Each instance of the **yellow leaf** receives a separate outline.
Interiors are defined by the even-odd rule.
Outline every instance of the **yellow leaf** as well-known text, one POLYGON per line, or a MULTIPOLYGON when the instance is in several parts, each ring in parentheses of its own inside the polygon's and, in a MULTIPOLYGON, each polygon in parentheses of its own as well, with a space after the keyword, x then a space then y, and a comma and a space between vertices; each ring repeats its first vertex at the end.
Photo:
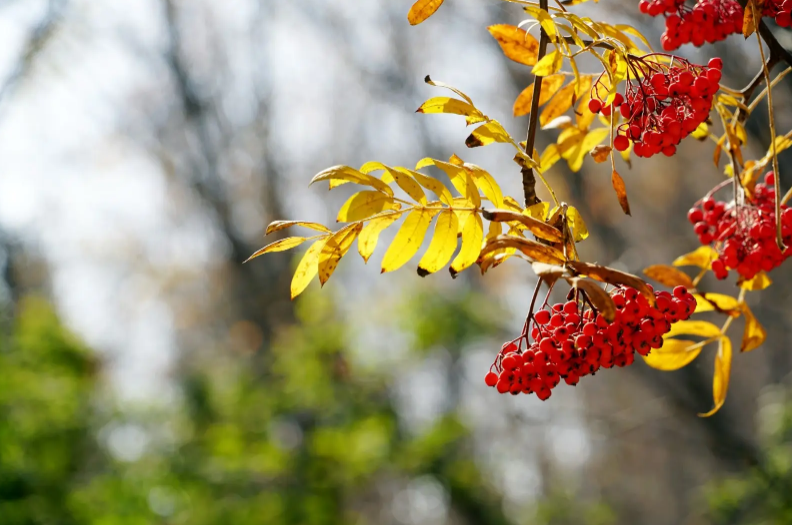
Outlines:
POLYGON ((348 166, 343 166, 339 165, 324 170, 318 174, 311 180, 310 184, 326 180, 337 183, 336 186, 348 182, 369 186, 388 195, 393 196, 393 191, 389 186, 379 179, 370 175, 362 173, 348 166))
POLYGON ((340 209, 337 218, 337 222, 352 222, 362 220, 386 210, 394 209, 394 203, 392 197, 376 191, 361 191, 351 196, 340 209))
POLYGON ((416 171, 401 167, 394 167, 395 170, 412 176, 422 187, 435 193, 441 202, 450 206, 453 201, 453 197, 449 190, 445 186, 442 182, 432 177, 428 176, 416 171))
POLYGON ((544 222, 547 220, 548 214, 550 208, 549 203, 545 202, 540 202, 529 207, 521 212, 540 221, 544 222))
POLYGON ((622 178, 615 169, 612 172, 612 185, 617 196, 617 198, 624 213, 628 215, 631 215, 630 207, 625 184, 622 178))
POLYGON ((464 163, 463 167, 468 170, 472 177, 475 184, 494 206, 499 207, 503 206, 503 195, 500 187, 492 175, 478 166, 468 163, 464 163))
POLYGON ((525 214, 509 210, 482 210, 483 217, 488 220, 494 222, 515 222, 520 224, 530 231, 536 236, 552 242, 560 242, 563 240, 562 233, 554 227, 542 221, 525 214))
POLYGON ((433 216, 434 216, 434 211, 423 209, 416 209, 410 212, 384 256, 381 273, 393 271, 399 268, 409 261, 418 250, 422 243, 433 216))
MULTIPOLYGON (((540 125, 544 126, 549 122, 569 110, 575 102, 576 98, 576 83, 571 83, 558 91, 549 102, 540 115, 539 119, 540 125)), ((591 75, 581 76, 581 85, 580 92, 585 92, 589 90, 591 86, 592 79, 591 75)))
POLYGON ((474 105, 470 97, 458 89, 443 82, 437 81, 432 80, 428 74, 423 81, 428 84, 433 86, 445 88, 450 90, 455 93, 461 97, 472 106, 474 105))
POLYGON ((745 327, 741 347, 741 352, 749 352, 759 347, 765 340, 767 336, 767 332, 764 328, 758 321, 746 303, 741 303, 741 309, 745 318, 745 327))
POLYGON ((420 24, 434 14, 443 2, 445 0, 418 0, 413 5, 408 13, 408 22, 412 25, 420 24))
POLYGON ((547 170, 554 165, 557 161, 561 159, 561 155, 557 144, 549 144, 543 152, 540 158, 540 165, 542 172, 547 170))
POLYGON ((482 251, 482 255, 505 248, 515 248, 533 261, 556 265, 564 264, 565 258, 564 253, 554 247, 521 237, 510 235, 502 235, 489 241, 482 251))
POLYGON ((547 11, 542 9, 538 6, 524 5, 523 9, 540 22, 542 28, 552 41, 556 41, 558 34, 554 21, 547 11))
POLYGON ((395 180, 398 186, 414 200, 418 203, 425 205, 427 201, 426 197, 420 185, 414 180, 411 174, 388 167, 386 167, 386 172, 382 178, 384 182, 388 183, 395 180))
POLYGON ((488 145, 496 142, 505 143, 512 143, 512 138, 499 122, 493 120, 475 129, 470 136, 466 139, 465 143, 467 147, 472 148, 488 145))
POLYGON ((703 346, 699 345, 692 341, 673 339, 664 339, 662 348, 656 349, 652 349, 648 355, 644 357, 645 362, 651 367, 663 371, 670 371, 677 370, 687 365, 691 362, 701 353, 703 346))
POLYGON ((652 48, 649 42, 646 37, 633 27, 625 24, 616 24, 614 27, 621 31, 632 35, 638 37, 647 48, 647 49, 652 50, 652 48))
POLYGON ((697 320, 686 320, 673 323, 670 330, 665 336, 670 337, 681 334, 690 335, 695 335, 707 338, 719 337, 722 334, 720 328, 710 322, 697 320))
MULTIPOLYGON (((542 79, 541 91, 538 104, 540 107, 548 102, 553 96, 562 86, 566 77, 560 74, 548 76, 542 79)), ((530 113, 533 96, 534 84, 532 84, 523 90, 515 101, 513 108, 513 113, 515 117, 523 116, 530 113)))
POLYGON ((730 340, 725 336, 720 339, 719 349, 715 361, 715 368, 713 382, 713 391, 714 405, 713 409, 706 413, 698 415, 702 417, 708 417, 716 413, 724 404, 728 390, 732 357, 732 346, 730 340))
POLYGON ((709 128, 706 122, 702 122, 691 134, 692 137, 698 140, 705 140, 708 136, 709 132, 709 128))
POLYGON ((462 245, 460 251, 453 261, 449 270, 453 277, 475 263, 481 253, 483 237, 483 223, 481 217, 476 213, 470 213, 464 223, 462 233, 462 245))
POLYGON ((455 114, 471 117, 467 124, 484 121, 485 117, 479 110, 470 104, 464 101, 448 97, 436 97, 426 101, 418 108, 417 113, 432 114, 442 113, 443 114, 455 114))
POLYGON ((572 232, 575 242, 579 242, 588 238, 589 234, 585 223, 582 217, 576 208, 569 206, 567 213, 567 220, 569 227, 572 232))
POLYGON ((762 271, 753 278, 749 280, 742 280, 738 281, 738 284, 742 289, 750 291, 758 291, 763 290, 770 286, 773 283, 767 275, 766 272, 762 271))
POLYGON ((480 195, 472 176, 467 170, 462 167, 449 163, 429 158, 425 158, 418 162, 416 169, 432 165, 438 167, 446 173, 454 186, 466 200, 468 206, 478 208, 481 203, 480 195))
POLYGON ((529 66, 536 64, 539 45, 538 41, 531 35, 525 31, 517 27, 504 24, 500 24, 487 27, 489 31, 497 41, 506 56, 513 61, 529 66))
POLYGON ((702 246, 694 251, 679 257, 673 262, 673 266, 696 266, 702 268, 711 269, 711 264, 718 256, 717 252, 712 247, 708 246, 702 246))
POLYGON ((249 261, 264 254, 285 251, 296 247, 308 240, 315 237, 308 238, 304 237, 298 237, 288 237, 274 242, 260 249, 250 256, 245 262, 249 261))
POLYGON ((672 288, 680 285, 690 289, 694 288, 693 282, 688 275, 674 267, 666 265, 653 265, 644 269, 643 273, 652 279, 664 285, 672 288))
POLYGON ((278 220, 280 221, 275 221, 269 224, 264 235, 267 235, 294 226, 301 226, 325 233, 331 233, 331 230, 321 224, 307 221, 288 221, 278 220))
MULTIPOLYGON (((587 133, 583 139, 578 145, 562 153, 562 157, 566 159, 570 169, 574 172, 579 171, 585 158, 586 154, 608 137, 610 130, 607 128, 597 128, 587 133)), ((570 128, 577 133, 577 128, 570 128)))
POLYGON ((418 270, 418 274, 423 277, 437 271, 447 264, 456 249, 457 245, 458 220, 456 214, 451 209, 445 209, 438 216, 433 237, 429 247, 419 263, 418 270))
POLYGON ((558 72, 561 68, 563 64, 563 60, 564 56, 557 50, 556 50, 546 55, 533 66, 532 71, 533 74, 538 77, 544 77, 558 72))
POLYGON ((736 298, 727 295, 715 293, 706 293, 704 294, 693 294, 697 301, 697 305, 696 312, 711 311, 717 311, 721 313, 725 313, 734 317, 739 316, 740 304, 736 298))
POLYGON ((329 279, 343 256, 347 253, 363 227, 363 223, 357 223, 346 226, 329 237, 323 247, 319 256, 318 270, 320 283, 323 286, 329 279))
POLYGON ((320 254, 328 238, 326 237, 316 241, 304 254, 297 267, 291 282, 291 298, 293 299, 302 293, 317 273, 320 254))
POLYGON ((364 227, 360 233, 358 240, 358 250, 362 258, 367 262, 375 250, 378 242, 379 234, 401 217, 402 211, 381 215, 369 221, 364 227))

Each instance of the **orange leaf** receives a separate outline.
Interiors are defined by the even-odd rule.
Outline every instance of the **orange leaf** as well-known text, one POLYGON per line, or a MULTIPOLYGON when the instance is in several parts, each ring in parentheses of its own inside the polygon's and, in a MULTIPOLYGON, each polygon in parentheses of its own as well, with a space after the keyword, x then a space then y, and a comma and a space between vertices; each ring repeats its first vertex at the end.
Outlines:
POLYGON ((531 35, 522 29, 517 27, 505 24, 501 24, 488 27, 489 32, 497 41, 506 56, 513 61, 529 66, 536 65, 539 47, 539 42, 531 35))
POLYGON ((445 0, 418 0, 413 5, 407 15, 408 20, 411 25, 416 25, 421 23, 434 14, 443 2, 445 0))
MULTIPOLYGON (((565 79, 564 75, 557 74, 548 76, 543 78, 541 88, 541 93, 539 98, 538 107, 547 103, 563 85, 565 79)), ((515 117, 528 115, 530 112, 535 84, 532 84, 523 90, 515 101, 513 108, 513 113, 515 117)))
POLYGON ((662 284, 672 288, 676 286, 683 286, 689 289, 694 288, 693 282, 688 275, 674 267, 666 265, 653 265, 644 269, 643 273, 652 279, 662 284))

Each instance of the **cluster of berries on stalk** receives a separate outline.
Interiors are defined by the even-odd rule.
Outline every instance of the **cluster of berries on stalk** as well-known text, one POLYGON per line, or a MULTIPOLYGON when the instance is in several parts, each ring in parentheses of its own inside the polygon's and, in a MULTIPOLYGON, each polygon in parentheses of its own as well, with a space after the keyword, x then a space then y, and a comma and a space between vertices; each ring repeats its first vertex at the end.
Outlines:
POLYGON ((718 91, 723 63, 720 58, 712 58, 706 66, 695 65, 683 59, 674 58, 670 65, 660 63, 654 54, 631 60, 628 66, 628 77, 624 95, 617 93, 609 104, 605 104, 608 92, 601 76, 592 86, 589 111, 607 116, 617 110, 626 121, 619 126, 613 143, 616 150, 625 151, 633 142, 635 154, 640 157, 650 157, 661 152, 667 156, 672 156, 676 151, 676 146, 706 120, 712 107, 714 94, 718 91))
POLYGON ((792 208, 781 205, 781 217, 782 237, 786 248, 783 252, 778 246, 776 240, 776 227, 774 173, 770 172, 765 175, 764 183, 755 184, 752 198, 745 198, 743 203, 716 201, 710 193, 688 212, 688 217, 702 245, 712 245, 719 257, 712 262, 712 271, 719 280, 727 278, 729 271, 735 269, 744 279, 752 279, 761 271, 770 271, 777 267, 792 255, 792 208))
POLYGON ((792 26, 792 0, 767 0, 763 6, 762 11, 763 16, 774 18, 776 23, 781 27, 787 28, 792 26))
POLYGON ((592 307, 581 290, 566 302, 544 306, 529 317, 520 337, 504 345, 485 378, 486 384, 503 394, 535 393, 542 400, 549 398, 552 390, 563 380, 570 385, 576 385, 581 377, 594 374, 601 368, 624 367, 634 363, 635 353, 645 356, 654 348, 661 348, 664 334, 670 331, 672 323, 689 318, 696 308, 696 299, 683 286, 678 286, 670 293, 666 291, 656 292, 654 306, 634 288, 620 286, 610 293, 617 310, 615 320, 610 323, 592 307))

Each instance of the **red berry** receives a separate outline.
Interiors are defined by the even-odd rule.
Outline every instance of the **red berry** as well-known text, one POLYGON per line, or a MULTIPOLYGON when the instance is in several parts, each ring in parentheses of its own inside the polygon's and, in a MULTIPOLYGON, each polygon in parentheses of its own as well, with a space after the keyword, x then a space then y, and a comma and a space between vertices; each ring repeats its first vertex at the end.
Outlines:
POLYGON ((485 377, 485 382, 488 387, 494 387, 498 382, 498 375, 493 372, 489 372, 485 377))

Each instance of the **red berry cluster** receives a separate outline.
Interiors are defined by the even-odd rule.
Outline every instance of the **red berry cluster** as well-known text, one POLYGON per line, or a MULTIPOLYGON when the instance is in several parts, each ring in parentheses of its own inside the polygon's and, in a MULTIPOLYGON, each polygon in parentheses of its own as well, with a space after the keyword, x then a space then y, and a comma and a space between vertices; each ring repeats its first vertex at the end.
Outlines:
POLYGON ((666 28, 661 38, 661 43, 664 50, 669 51, 677 49, 683 44, 692 43, 697 47, 701 47, 705 43, 712 43, 724 40, 729 34, 742 33, 743 21, 743 9, 736 0, 699 0, 692 9, 680 4, 678 11, 666 17, 666 28))
POLYGON ((663 14, 670 14, 674 13, 684 4, 684 0, 641 0, 639 3, 639 8, 642 13, 654 17, 663 14))
POLYGON ((655 61, 645 60, 652 55, 648 55, 631 63, 631 67, 642 72, 626 82, 625 95, 617 93, 610 104, 606 105, 598 92, 605 87, 602 75, 593 86, 589 103, 590 111, 608 116, 617 108, 626 122, 620 125, 614 140, 614 148, 624 152, 633 141, 635 154, 640 157, 650 157, 661 152, 669 157, 676 152, 676 145, 707 119, 713 103, 713 96, 718 90, 721 77, 722 59, 712 58, 706 66, 698 66, 679 58, 674 58, 671 65, 660 64, 655 61))
POLYGON ((764 3, 762 15, 766 17, 773 17, 779 26, 787 28, 792 26, 792 0, 769 0, 764 3))
POLYGON ((533 314, 520 337, 505 344, 485 378, 486 384, 501 393, 534 393, 545 401, 562 379, 569 385, 576 385, 581 377, 595 374, 600 368, 623 367, 633 363, 635 351, 645 356, 654 348, 660 348, 664 342, 662 336, 668 332, 674 322, 688 319, 695 309, 697 300, 683 287, 679 286, 671 292, 655 292, 656 306, 651 306, 647 299, 632 288, 618 287, 611 294, 617 309, 615 321, 610 324, 585 301, 572 300, 544 307, 533 314), (531 320, 530 337, 534 342, 529 343, 528 330, 531 320), (522 350, 523 340, 527 348, 522 350))
POLYGON ((694 226, 694 231, 703 245, 712 245, 718 254, 718 258, 712 262, 712 270, 718 279, 726 279, 730 270, 735 269, 743 278, 750 279, 761 271, 769 271, 777 267, 792 255, 792 208, 782 205, 782 237, 787 248, 782 252, 776 243, 775 212, 774 201, 775 195, 773 171, 765 175, 765 182, 756 184, 753 197, 742 206, 715 200, 709 195, 688 212, 688 219, 694 226))

